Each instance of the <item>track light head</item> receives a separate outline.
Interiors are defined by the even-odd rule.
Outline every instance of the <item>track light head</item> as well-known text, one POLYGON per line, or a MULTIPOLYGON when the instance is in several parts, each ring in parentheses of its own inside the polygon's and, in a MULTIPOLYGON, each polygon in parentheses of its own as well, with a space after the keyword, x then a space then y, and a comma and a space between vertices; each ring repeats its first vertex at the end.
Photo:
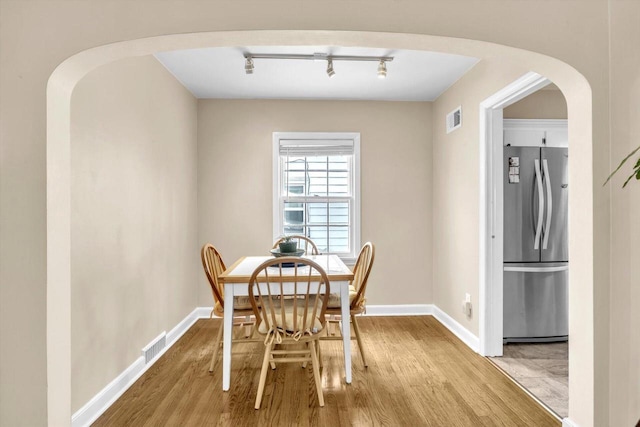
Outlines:
POLYGON ((386 65, 385 61, 381 59, 379 64, 377 74, 378 72, 378 78, 382 79, 386 78, 387 72, 386 65))
POLYGON ((243 52, 245 60, 245 74, 253 74, 254 68, 254 59, 302 60, 327 61, 327 66, 326 70, 327 76, 331 78, 336 74, 333 65, 333 60, 344 61, 364 61, 379 62, 377 73, 380 79, 386 78, 387 72, 386 63, 394 60, 394 57, 386 56, 371 56, 349 55, 334 55, 319 53, 314 53, 313 55, 305 54, 266 54, 243 52))
POLYGON ((332 59, 328 59, 327 72, 328 77, 332 78, 335 74, 335 72, 333 68, 333 63, 332 59))
POLYGON ((253 74, 254 66, 254 64, 252 58, 249 56, 246 57, 245 66, 245 73, 248 74, 253 74))

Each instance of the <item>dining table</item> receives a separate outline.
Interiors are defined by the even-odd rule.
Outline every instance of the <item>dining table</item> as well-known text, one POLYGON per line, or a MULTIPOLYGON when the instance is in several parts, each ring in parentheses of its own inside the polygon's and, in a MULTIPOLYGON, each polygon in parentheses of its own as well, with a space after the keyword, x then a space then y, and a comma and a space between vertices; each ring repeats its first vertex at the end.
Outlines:
MULTIPOLYGON (((224 285, 225 307, 223 321, 223 390, 227 392, 230 388, 232 353, 233 308, 225 305, 233 303, 235 296, 248 296, 250 278, 255 269, 266 260, 273 258, 272 256, 243 256, 225 270, 217 279, 224 285)), ((354 274, 336 254, 324 254, 322 255, 303 255, 302 257, 315 261, 326 273, 330 283, 330 292, 339 294, 341 306, 341 327, 344 355, 345 382, 351 384, 352 378, 350 340, 351 340, 350 321, 349 283, 353 280, 354 274)), ((282 268, 282 280, 286 283, 288 276, 293 282, 295 268, 282 268)), ((320 278, 320 276, 312 275, 311 279, 320 278)), ((258 280, 258 286, 262 285, 258 280)))

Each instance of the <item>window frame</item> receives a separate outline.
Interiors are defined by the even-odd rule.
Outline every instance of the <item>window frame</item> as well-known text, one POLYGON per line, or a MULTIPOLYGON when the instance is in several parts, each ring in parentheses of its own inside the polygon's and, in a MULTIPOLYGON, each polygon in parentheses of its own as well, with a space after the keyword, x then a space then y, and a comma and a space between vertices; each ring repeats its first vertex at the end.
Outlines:
POLYGON ((351 245, 349 254, 338 254, 343 261, 348 264, 355 264, 360 248, 361 206, 360 175, 360 133, 356 132, 274 132, 272 139, 272 150, 273 156, 272 161, 273 181, 272 179, 273 195, 272 201, 273 209, 273 237, 274 241, 282 235, 283 225, 283 211, 284 207, 281 201, 280 190, 282 186, 280 166, 280 142, 284 140, 308 141, 311 143, 319 141, 343 140, 349 140, 353 142, 353 158, 351 182, 352 186, 352 204, 349 215, 349 236, 351 245))

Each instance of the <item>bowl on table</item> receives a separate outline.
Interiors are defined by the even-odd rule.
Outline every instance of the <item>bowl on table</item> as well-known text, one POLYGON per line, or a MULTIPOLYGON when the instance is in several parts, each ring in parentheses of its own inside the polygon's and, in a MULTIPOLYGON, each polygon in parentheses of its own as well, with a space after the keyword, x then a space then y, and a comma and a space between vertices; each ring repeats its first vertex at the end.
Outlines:
MULTIPOLYGON (((302 256, 305 252, 305 250, 303 249, 298 249, 294 252, 281 252, 279 248, 275 248, 270 250, 271 254, 277 257, 291 256, 298 257, 302 256)), ((295 267, 295 263, 291 262, 286 262, 288 263, 282 263, 282 267, 286 268, 291 267, 295 267)))
POLYGON ((295 256, 299 257, 305 253, 305 249, 298 249, 294 252, 281 252, 279 248, 275 248, 270 250, 271 254, 275 256, 275 257, 290 256, 295 256))

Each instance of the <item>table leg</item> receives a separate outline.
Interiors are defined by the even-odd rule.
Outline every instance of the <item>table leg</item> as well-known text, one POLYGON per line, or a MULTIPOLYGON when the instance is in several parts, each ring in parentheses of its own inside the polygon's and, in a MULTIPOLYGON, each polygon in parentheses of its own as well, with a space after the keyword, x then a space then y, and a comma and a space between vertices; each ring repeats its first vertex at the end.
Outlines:
POLYGON ((352 375, 350 339, 350 323, 349 282, 341 282, 340 288, 342 327, 342 332, 345 363, 345 377, 346 383, 350 384, 352 381, 352 375))
POLYGON ((223 321, 224 321, 223 328, 224 326, 223 339, 223 391, 228 391, 230 388, 230 382, 232 347, 233 310, 234 294, 234 289, 233 285, 225 284, 225 305, 223 321))

